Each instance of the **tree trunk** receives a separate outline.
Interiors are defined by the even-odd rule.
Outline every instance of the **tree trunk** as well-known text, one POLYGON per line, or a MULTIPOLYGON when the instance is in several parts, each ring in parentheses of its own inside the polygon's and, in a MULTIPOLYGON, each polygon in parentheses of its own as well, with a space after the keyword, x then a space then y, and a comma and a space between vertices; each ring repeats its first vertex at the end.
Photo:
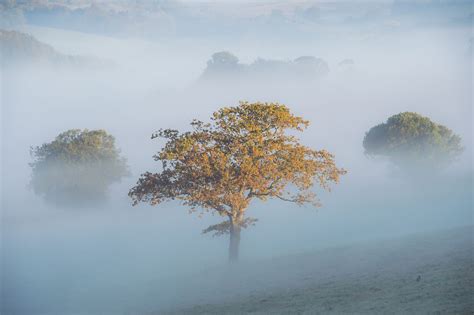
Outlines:
POLYGON ((229 262, 233 263, 238 261, 239 254, 240 236, 241 228, 240 221, 230 219, 230 233, 229 254, 229 262))

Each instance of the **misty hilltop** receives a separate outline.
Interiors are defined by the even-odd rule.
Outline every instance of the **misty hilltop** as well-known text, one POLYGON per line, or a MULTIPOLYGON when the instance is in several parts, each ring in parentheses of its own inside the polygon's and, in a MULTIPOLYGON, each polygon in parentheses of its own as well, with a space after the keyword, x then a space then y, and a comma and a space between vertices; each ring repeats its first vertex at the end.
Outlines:
POLYGON ((10 30, 4 30, 0 29, 0 52, 2 56, 2 66, 7 68, 11 66, 18 65, 32 64, 50 66, 62 66, 73 67, 100 68, 111 67, 112 63, 109 61, 87 56, 69 55, 61 53, 51 46, 38 40, 31 35, 16 31, 10 30))

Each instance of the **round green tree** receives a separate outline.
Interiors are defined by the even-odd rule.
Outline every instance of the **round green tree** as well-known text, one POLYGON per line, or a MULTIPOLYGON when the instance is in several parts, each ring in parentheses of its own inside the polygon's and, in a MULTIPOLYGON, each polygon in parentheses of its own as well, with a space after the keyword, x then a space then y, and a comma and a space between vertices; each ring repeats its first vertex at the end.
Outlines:
POLYGON ((440 169, 450 164, 463 150, 460 136, 453 133, 453 131, 442 125, 435 123, 428 118, 413 112, 404 112, 390 117, 386 122, 373 127, 367 132, 363 141, 363 146, 367 155, 372 156, 382 156, 386 157, 397 166, 402 169, 410 171, 416 171, 440 169))
POLYGON ((62 205, 79 205, 96 203, 106 199, 108 189, 111 184, 119 181, 125 176, 129 175, 126 159, 120 155, 120 151, 115 145, 115 138, 103 130, 86 130, 73 129, 60 134, 51 142, 30 149, 33 161, 30 165, 32 169, 32 175, 30 184, 35 193, 42 196, 49 202, 62 205))

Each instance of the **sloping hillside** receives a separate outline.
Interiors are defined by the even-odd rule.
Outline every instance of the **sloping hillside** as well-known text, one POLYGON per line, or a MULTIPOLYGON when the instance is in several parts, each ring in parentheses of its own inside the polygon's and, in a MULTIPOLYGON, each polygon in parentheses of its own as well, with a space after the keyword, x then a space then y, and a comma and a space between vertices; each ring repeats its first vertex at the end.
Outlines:
MULTIPOLYGON (((214 272, 196 277, 188 282, 187 287, 173 292, 177 296, 184 297, 193 290, 193 301, 196 305, 173 311, 169 314, 304 314, 327 313, 336 314, 347 313, 370 314, 421 314, 430 313, 453 314, 471 314, 474 310, 474 270, 473 261, 472 226, 436 233, 406 237, 401 239, 327 250, 295 256, 284 257, 273 260, 235 266, 225 272, 214 272)), ((192 302, 185 298, 181 298, 182 303, 192 302)))
POLYGON ((22 64, 38 64, 51 66, 96 67, 111 66, 110 62, 92 57, 80 56, 75 56, 63 54, 57 51, 51 46, 45 43, 38 41, 34 36, 16 31, 0 29, 0 53, 2 65, 6 67, 22 64))

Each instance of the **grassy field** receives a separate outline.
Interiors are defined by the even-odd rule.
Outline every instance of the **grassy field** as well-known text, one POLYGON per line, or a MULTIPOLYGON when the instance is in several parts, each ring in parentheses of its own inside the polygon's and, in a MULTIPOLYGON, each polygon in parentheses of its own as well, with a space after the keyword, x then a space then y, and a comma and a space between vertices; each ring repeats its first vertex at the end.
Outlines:
POLYGON ((332 249, 294 256, 283 257, 269 261, 245 263, 212 273, 199 275, 189 281, 183 291, 193 292, 193 301, 182 299, 183 304, 196 304, 185 308, 170 310, 170 314, 310 314, 327 313, 334 314, 347 313, 370 314, 472 314, 474 310, 473 227, 464 227, 450 230, 410 236, 399 239, 332 249))

